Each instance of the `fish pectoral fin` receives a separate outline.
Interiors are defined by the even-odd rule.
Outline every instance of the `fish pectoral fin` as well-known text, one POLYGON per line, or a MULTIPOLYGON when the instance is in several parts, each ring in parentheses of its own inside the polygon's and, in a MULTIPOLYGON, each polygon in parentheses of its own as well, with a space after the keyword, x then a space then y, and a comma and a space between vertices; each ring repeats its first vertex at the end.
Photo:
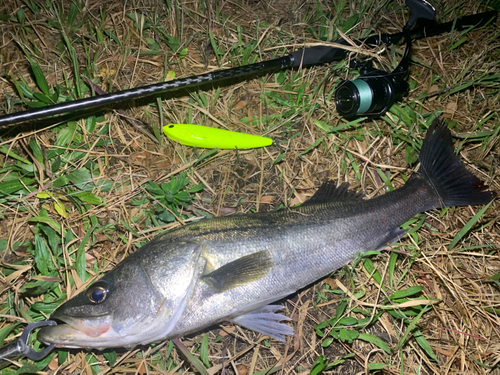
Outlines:
POLYGON ((285 320, 290 322, 291 318, 273 312, 284 308, 280 305, 267 305, 257 310, 237 317, 230 320, 231 322, 252 330, 274 338, 279 341, 285 342, 285 336, 293 336, 294 332, 292 327, 280 322, 285 320))
POLYGON ((392 244, 398 241, 406 234, 407 230, 404 230, 398 227, 397 228, 388 233, 379 244, 376 248, 376 252, 383 249, 387 246, 392 244))
POLYGON ((322 184, 312 197, 301 205, 300 207, 314 204, 318 204, 332 202, 337 202, 358 200, 362 200, 363 196, 363 192, 353 191, 354 190, 349 191, 349 183, 345 182, 337 186, 337 180, 328 180, 322 184))
POLYGON ((213 289, 215 293, 220 293, 228 290, 260 279, 267 275, 272 266, 272 261, 268 252, 266 251, 260 251, 253 254, 248 255, 226 264, 203 277, 203 280, 213 289))

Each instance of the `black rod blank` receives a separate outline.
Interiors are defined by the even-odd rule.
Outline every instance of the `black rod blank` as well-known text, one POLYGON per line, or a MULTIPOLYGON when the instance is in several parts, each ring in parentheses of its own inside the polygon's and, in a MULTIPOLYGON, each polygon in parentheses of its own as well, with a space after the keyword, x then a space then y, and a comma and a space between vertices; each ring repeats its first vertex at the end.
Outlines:
MULTIPOLYGON (((0 128, 7 126, 54 116, 105 107, 109 105, 146 97, 170 91, 198 86, 203 84, 219 82, 230 79, 239 79, 259 74, 265 74, 289 68, 296 68, 339 61, 347 57, 350 52, 344 49, 325 45, 312 47, 293 52, 287 56, 275 59, 228 69, 178 79, 111 93, 48 106, 0 116, 0 128)), ((490 11, 463 17, 453 21, 441 24, 432 23, 426 26, 415 27, 411 32, 411 39, 420 39, 455 30, 460 31, 469 28, 473 29, 484 26, 489 22, 496 22, 497 11, 490 11)), ((398 43, 404 36, 402 32, 393 34, 383 34, 370 36, 362 42, 356 41, 357 45, 368 44, 366 45, 393 44, 398 43)), ((349 45, 344 39, 336 42, 338 44, 349 45)))
POLYGON ((6 126, 19 123, 37 120, 43 118, 74 112, 104 107, 111 104, 119 103, 135 99, 147 97, 152 95, 183 88, 187 88, 201 85, 205 83, 214 83, 229 79, 239 78, 252 75, 257 73, 262 74, 280 70, 291 66, 291 58, 288 56, 271 60, 213 72, 173 80, 106 94, 48 106, 0 116, 0 128, 6 126))

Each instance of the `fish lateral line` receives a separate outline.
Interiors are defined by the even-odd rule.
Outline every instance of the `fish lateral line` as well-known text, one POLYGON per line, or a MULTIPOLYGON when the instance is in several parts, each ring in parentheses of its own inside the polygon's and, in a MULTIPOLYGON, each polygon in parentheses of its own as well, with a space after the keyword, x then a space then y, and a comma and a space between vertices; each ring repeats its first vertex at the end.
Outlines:
MULTIPOLYGON (((42 342, 70 347, 100 348, 139 345, 196 332, 215 323, 231 321, 258 332, 280 339, 293 334, 293 329, 279 322, 286 319, 275 313, 275 305, 268 305, 314 282, 356 259, 357 254, 379 249, 400 239, 406 232, 398 227, 416 214, 440 207, 476 205, 489 203, 496 195, 465 167, 454 151, 450 132, 445 124, 436 120, 430 126, 425 137, 419 157, 421 167, 399 188, 371 199, 363 199, 361 192, 350 191, 347 184, 336 185, 335 181, 328 181, 302 206, 294 208, 300 215, 292 214, 287 210, 208 219, 176 229, 157 238, 126 258, 103 278, 111 285, 121 285, 121 289, 117 289, 105 300, 94 308, 95 312, 106 311, 113 319, 110 331, 120 333, 116 337, 107 333, 98 338, 90 338, 77 326, 59 325, 53 328, 42 328, 38 336, 42 342), (144 270, 151 274, 150 280, 163 295, 152 293, 150 285, 138 271, 137 261, 144 262, 144 270), (160 315, 156 310, 162 304, 160 315)), ((85 313, 91 322, 92 309, 85 308, 85 291, 58 308, 60 320, 71 322, 67 315, 69 306, 76 312, 85 313)))

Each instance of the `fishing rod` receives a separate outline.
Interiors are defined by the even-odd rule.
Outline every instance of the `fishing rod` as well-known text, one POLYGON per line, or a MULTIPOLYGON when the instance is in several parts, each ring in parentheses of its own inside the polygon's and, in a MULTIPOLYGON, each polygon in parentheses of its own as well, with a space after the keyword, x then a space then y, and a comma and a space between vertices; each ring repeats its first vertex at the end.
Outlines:
MULTIPOLYGON (((491 11, 465 17, 449 22, 440 24, 432 23, 413 27, 418 20, 433 21, 435 16, 435 9, 424 0, 405 0, 411 11, 411 16, 401 33, 373 35, 361 41, 353 41, 358 46, 367 45, 371 46, 396 44, 405 39, 406 47, 402 60, 393 72, 387 72, 373 68, 370 62, 360 62, 353 59, 350 66, 360 71, 361 75, 355 80, 342 82, 335 90, 335 103, 340 114, 346 117, 361 116, 378 116, 387 110, 394 101, 401 99, 408 86, 405 80, 409 65, 412 40, 417 40, 455 30, 460 31, 478 28, 496 20, 497 12, 491 11)), ((297 68, 329 63, 347 58, 351 52, 347 49, 325 45, 302 49, 280 58, 239 67, 208 73, 156 84, 78 100, 6 115, 0 116, 0 128, 24 122, 86 110, 91 110, 133 99, 142 98, 172 90, 197 86, 206 83, 212 83, 278 71, 290 68, 297 68)), ((38 352, 29 346, 29 335, 39 327, 58 324, 52 320, 28 324, 18 340, 0 348, 0 369, 8 365, 20 356, 25 356, 35 361, 40 360, 55 348, 53 344, 38 352)), ((349 43, 343 39, 335 43, 348 47, 349 43)))
MULTIPOLYGON (((404 95, 406 87, 403 80, 408 69, 411 40, 417 40, 455 30, 459 31, 481 27, 496 20, 497 11, 490 11, 464 17, 446 23, 438 24, 432 23, 410 29, 419 19, 434 20, 435 9, 426 0, 406 0, 406 5, 410 8, 411 16, 403 31, 395 34, 383 34, 371 36, 362 41, 354 41, 358 47, 365 45, 371 46, 396 44, 404 38, 408 44, 399 70, 391 73, 372 69, 369 63, 354 65, 363 74, 359 81, 345 81, 336 91, 336 105, 340 114, 348 117, 364 115, 368 112, 377 115, 388 109, 393 102, 400 99, 404 95), (381 92, 384 99, 382 104, 373 102, 373 98, 377 98, 381 92)), ((91 110, 102 109, 111 105, 180 89, 193 87, 208 83, 214 83, 280 71, 286 69, 291 69, 329 63, 345 59, 352 52, 343 48, 324 45, 307 48, 293 52, 284 57, 233 68, 173 80, 72 101, 0 116, 0 128, 49 117, 84 111, 87 116, 91 110)), ((351 45, 344 40, 334 42, 347 47, 351 45)))

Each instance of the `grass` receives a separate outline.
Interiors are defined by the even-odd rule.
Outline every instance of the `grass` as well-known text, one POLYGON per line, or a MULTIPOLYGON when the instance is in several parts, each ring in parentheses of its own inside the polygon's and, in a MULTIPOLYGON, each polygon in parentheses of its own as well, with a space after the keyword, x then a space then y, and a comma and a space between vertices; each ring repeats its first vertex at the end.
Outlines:
MULTIPOLYGON (((437 115, 445 119, 452 130, 461 160, 494 190, 500 192, 499 60, 498 27, 477 31, 446 34, 414 43, 409 95, 378 120, 346 121, 336 114, 331 94, 341 78, 353 77, 343 63, 280 73, 221 87, 145 101, 113 111, 48 123, 2 130, 0 136, 0 249, 2 253, 0 308, 0 342, 9 343, 19 335, 25 323, 46 319, 58 305, 158 234, 203 217, 286 208, 307 200, 326 177, 347 181, 370 197, 401 186, 412 172, 427 127, 437 115), (193 149, 172 143, 161 136, 161 125, 172 122, 202 124, 273 137, 281 147, 236 152, 193 149)), ((162 373, 195 371, 186 359, 186 349, 209 374, 219 372, 244 374, 385 372, 390 373, 499 373, 500 355, 499 225, 497 199, 488 206, 443 209, 422 214, 405 224, 410 234, 388 251, 367 254, 317 284, 283 301, 298 335, 282 344, 229 324, 183 338, 179 352, 171 341, 136 349, 99 352, 59 349, 38 363, 22 359, 2 371, 9 373, 52 371, 99 373, 162 373)), ((88 80, 109 92, 278 57, 307 43, 328 42, 342 37, 363 38, 373 31, 398 32, 405 23, 406 9, 401 2, 299 2, 294 0, 265 2, 135 1, 86 2, 6 1, 0 5, 2 40, 0 51, 0 107, 4 114, 92 95, 88 80)), ((453 7, 439 4, 440 21, 497 7, 499 2, 464 1, 453 7)), ((402 50, 400 46, 377 52, 375 63, 389 71, 397 65, 402 50)), ((33 334, 32 345, 40 346, 33 334)))

